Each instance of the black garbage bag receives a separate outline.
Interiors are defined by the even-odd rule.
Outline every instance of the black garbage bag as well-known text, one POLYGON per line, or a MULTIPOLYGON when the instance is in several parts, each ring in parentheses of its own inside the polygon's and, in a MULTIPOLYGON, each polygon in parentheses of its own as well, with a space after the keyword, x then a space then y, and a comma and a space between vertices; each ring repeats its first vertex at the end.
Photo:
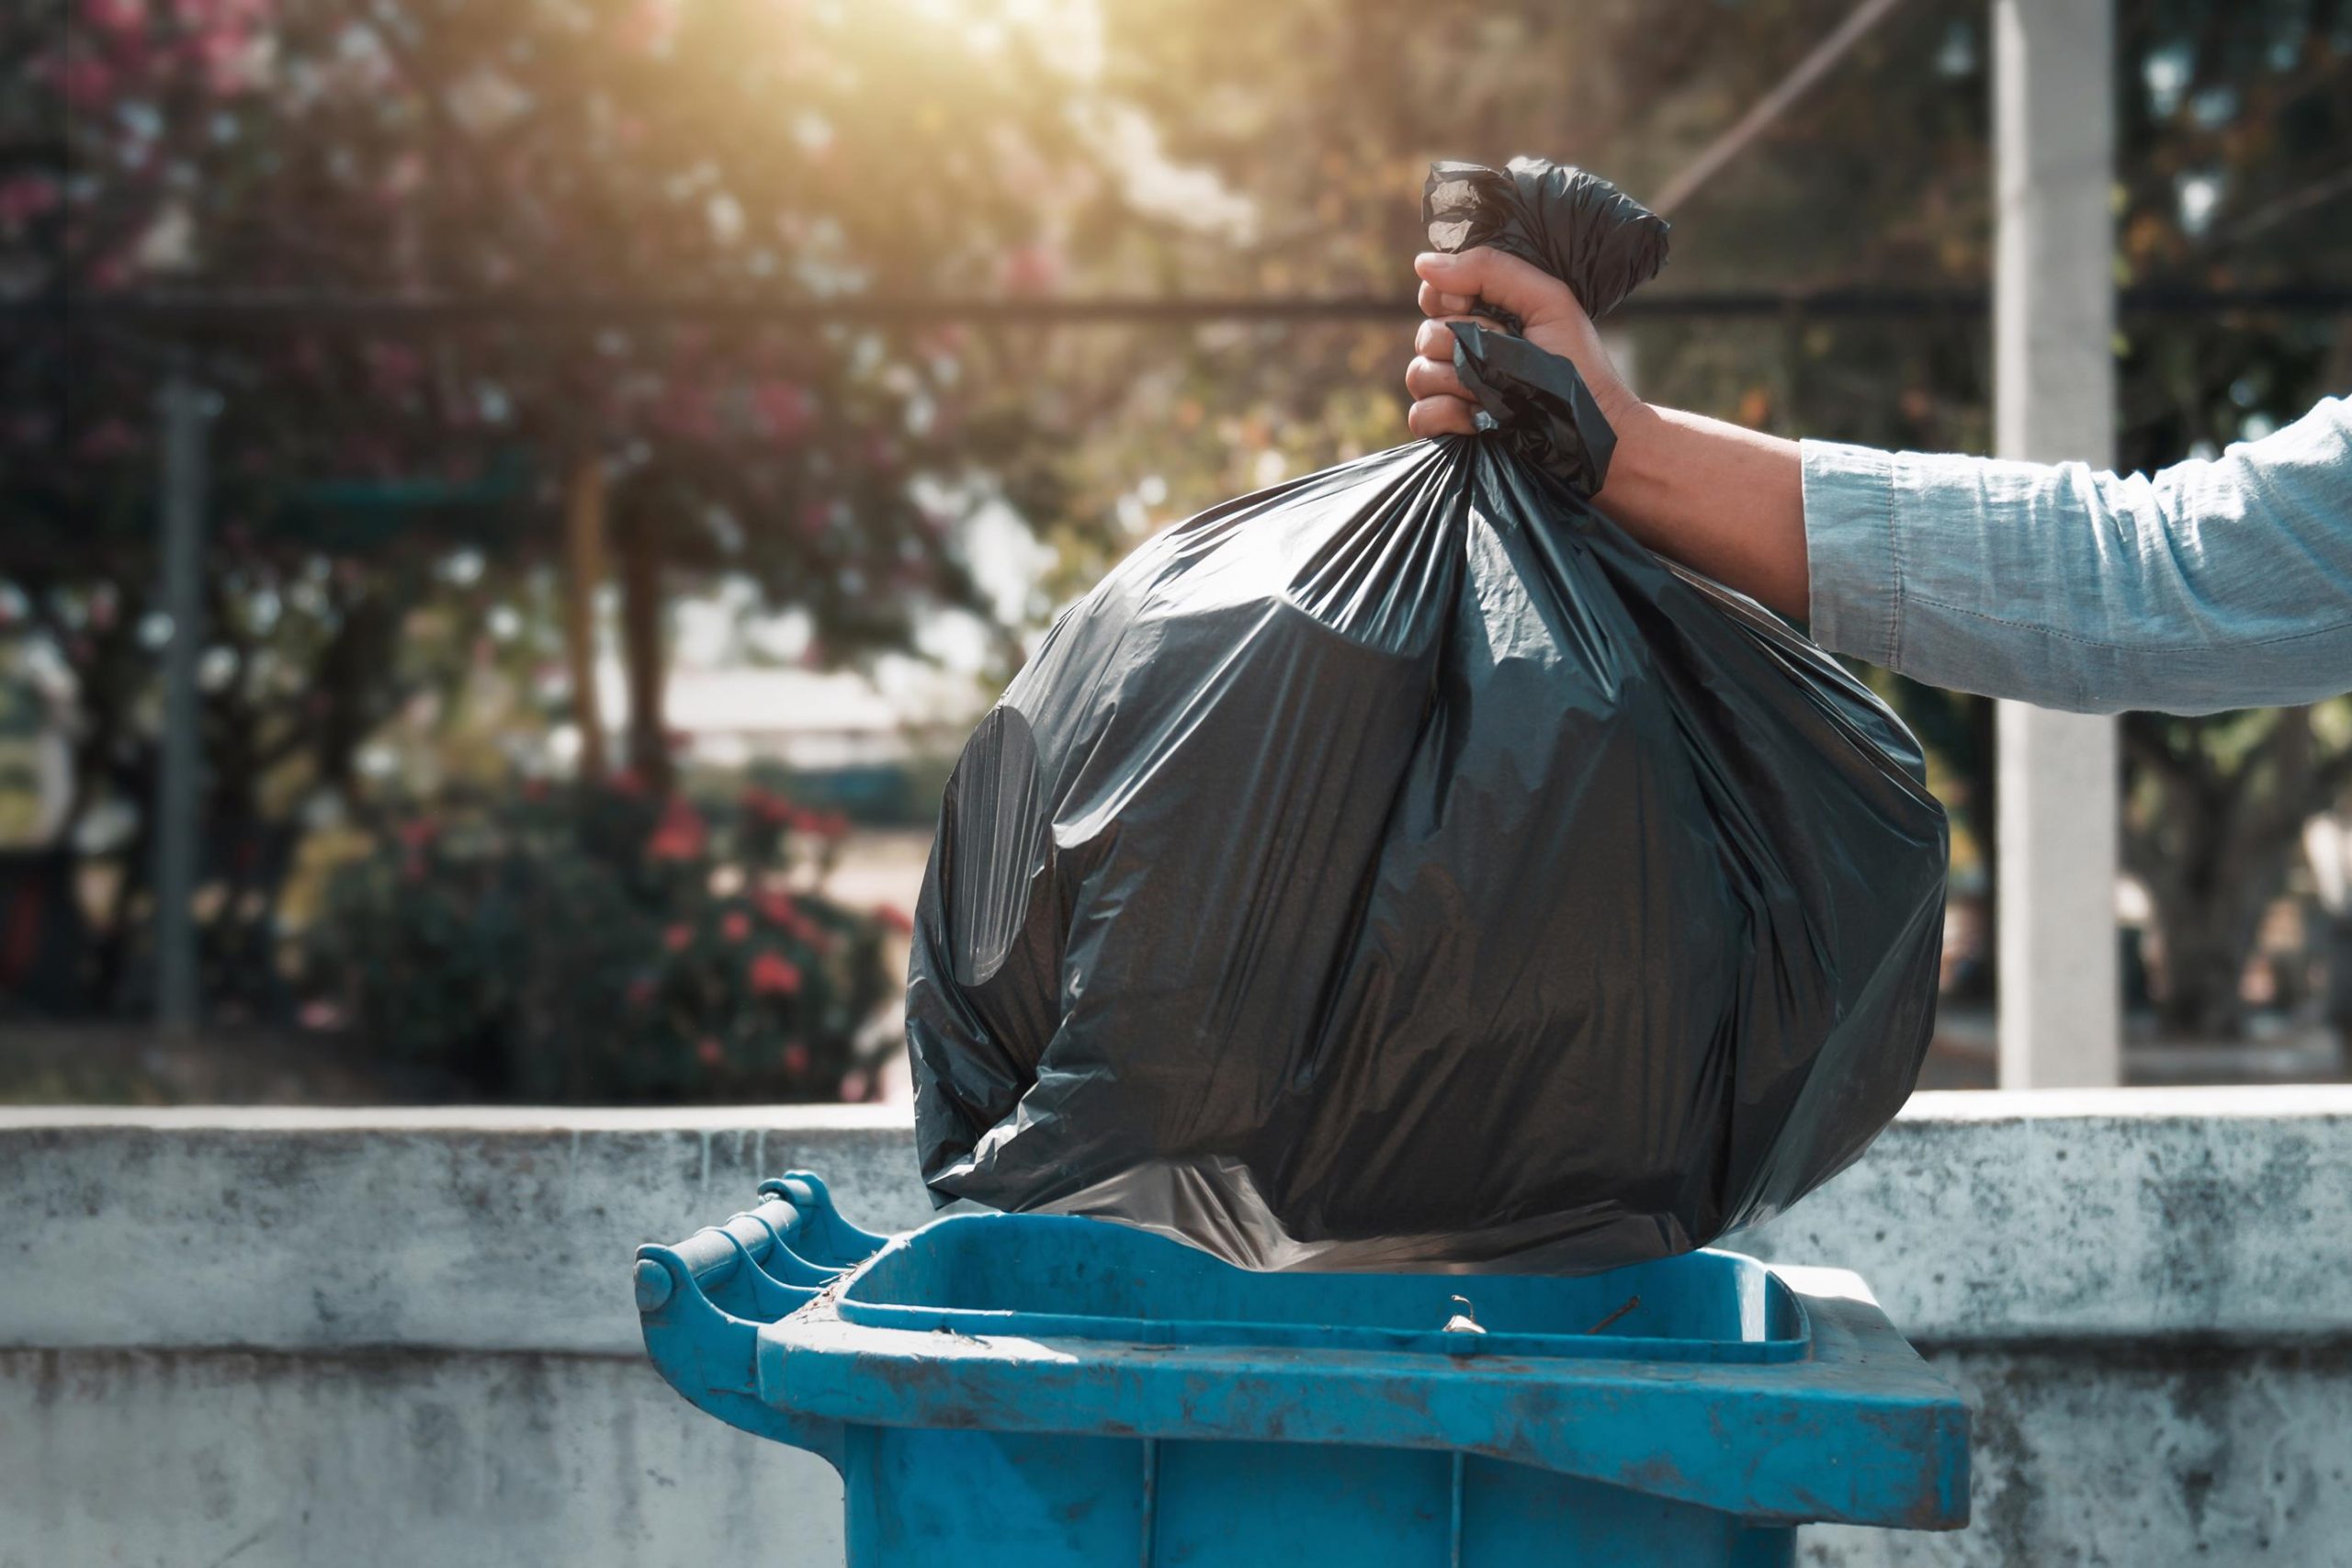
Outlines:
MULTIPOLYGON (((937 1199, 1105 1216, 1170 1233, 1249 1268, 1594 1269, 1678 1252, 1782 1209, 1857 1156, 1905 1099, 1929 1039, 1939 962, 1947 833, 1914 739, 1861 683, 1757 604, 1653 557, 1592 508, 1612 438, 1573 367, 1501 332, 1464 324, 1456 358, 1498 429, 1401 446, 1215 507, 1148 542, 1066 614, 967 745, 947 790, 916 923, 908 1003, 921 1167, 937 1199)), ((1507 171, 1440 164, 1426 198, 1435 244, 1496 243, 1567 279, 1589 308, 1605 310, 1663 265, 1666 226, 1593 175, 1524 159, 1507 171)))

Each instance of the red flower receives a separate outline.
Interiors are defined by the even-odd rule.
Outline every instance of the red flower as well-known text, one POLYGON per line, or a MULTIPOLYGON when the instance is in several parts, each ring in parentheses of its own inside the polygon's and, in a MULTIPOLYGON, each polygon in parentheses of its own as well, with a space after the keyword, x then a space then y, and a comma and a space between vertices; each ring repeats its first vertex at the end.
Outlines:
POLYGON ((753 401, 772 437, 786 443, 796 441, 807 433, 813 419, 813 402, 807 391, 796 384, 771 379, 755 387, 753 401))
POLYGON ((663 934, 663 944, 667 950, 673 953, 684 951, 691 942, 693 933, 689 925, 681 922, 669 925, 663 934))
POLYGON ((624 769, 613 775, 610 786, 616 793, 628 797, 638 797, 645 793, 645 784, 640 774, 633 768, 624 769))
POLYGON ((46 178, 26 175, 0 181, 0 225, 14 227, 54 207, 59 199, 56 186, 46 178))
POLYGON ((759 954, 750 966, 748 977, 751 989, 756 995, 795 995, 802 988, 803 977, 798 967, 779 954, 768 951, 759 954))
POLYGON ((773 926, 781 926, 787 931, 801 923, 800 911, 793 903, 790 896, 769 886, 753 895, 751 901, 759 906, 760 917, 773 926))
POLYGON ((655 994, 655 982, 649 976, 640 976, 632 980, 627 989, 627 999, 631 1007, 640 1009, 650 1004, 655 994))
POLYGON ((805 1075, 810 1065, 810 1055, 807 1046, 799 1041, 786 1043, 781 1053, 782 1062, 787 1073, 796 1078, 805 1075))
POLYGON ((874 911, 876 916, 887 928, 902 936, 911 935, 914 928, 912 920, 906 912, 894 905, 882 905, 874 911))
POLYGON ((755 786, 747 790, 742 798, 742 809, 763 822, 773 825, 787 825, 796 818, 797 810, 788 800, 772 791, 755 786))
POLYGON ((417 350, 403 344, 378 341, 368 344, 364 352, 378 390, 395 391, 413 384, 423 372, 424 361, 417 350))
POLYGON ((716 1066, 724 1060, 725 1053, 719 1041, 715 1037, 705 1036, 699 1041, 695 1048, 696 1059, 706 1066, 716 1066))
POLYGON ((425 852, 437 834, 437 824, 426 819, 415 818, 396 825, 394 833, 401 851, 401 876, 403 881, 412 884, 423 881, 426 874, 425 852))
POLYGON ((721 923, 722 933, 729 941, 739 942, 747 939, 751 931, 750 917, 741 911, 732 911, 725 916, 721 923))
POLYGON ((706 824, 689 803, 682 797, 672 800, 647 847, 648 853, 655 860, 689 861, 699 858, 705 851, 707 834, 706 824))

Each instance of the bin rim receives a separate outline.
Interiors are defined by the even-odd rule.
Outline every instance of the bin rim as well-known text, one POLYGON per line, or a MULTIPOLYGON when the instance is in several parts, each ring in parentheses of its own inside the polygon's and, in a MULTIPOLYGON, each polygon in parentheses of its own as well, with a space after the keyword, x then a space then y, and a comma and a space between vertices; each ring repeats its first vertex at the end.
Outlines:
POLYGON ((1809 1332, 1802 1357, 1778 1361, 1668 1360, 1631 1356, 1433 1355, 1424 1350, 1341 1346, 1150 1343, 1057 1334, 968 1333, 944 1323, 928 1328, 861 1324, 842 1314, 843 1297, 888 1247, 852 1262, 870 1235, 839 1219, 820 1179, 797 1171, 768 1191, 769 1202, 673 1245, 641 1247, 634 1279, 649 1352, 665 1378, 691 1402, 734 1426, 846 1463, 850 1433, 860 1427, 935 1428, 1213 1442, 1262 1442, 1438 1450, 1505 1461, 1711 1509, 1756 1525, 1837 1522, 1917 1529, 1958 1529, 1969 1519, 1969 1414, 1963 1402, 1895 1331, 1859 1277, 1843 1270, 1739 1260, 1776 1280, 1802 1306, 1809 1332), (821 1265, 803 1258, 800 1247, 831 1253, 821 1265))
MULTIPOLYGON (((905 1300, 885 1293, 885 1284, 918 1250, 985 1244, 988 1233, 1010 1226, 1028 1235, 1057 1231, 1102 1239, 1131 1267, 1166 1266, 1249 1282, 1296 1278, 1244 1270, 1156 1232, 1086 1217, 978 1213, 947 1216, 892 1240, 842 1281, 835 1310, 845 1323, 869 1327, 990 1337, 1050 1337, 1159 1347, 1218 1346, 1385 1351, 1424 1356, 1674 1361, 1693 1364, 1766 1363, 1801 1360, 1809 1351, 1811 1329, 1802 1299, 1763 1264, 1738 1253, 1706 1248, 1604 1275, 1583 1276, 1573 1284, 1620 1279, 1581 1325, 1541 1331, 1449 1331, 1436 1313, 1426 1328, 1257 1316, 1200 1316, 1180 1312, 1156 1317, 1093 1312, 972 1307, 905 1300), (1611 1331, 1651 1291, 1695 1288, 1747 1300, 1740 1337, 1611 1331)), ((1572 1284, 1543 1276, 1366 1273, 1304 1277, 1425 1283, 1440 1301, 1449 1292, 1525 1292, 1572 1284)), ((1470 1296, 1453 1296, 1475 1311, 1470 1296)))
POLYGON ((1918 1529, 1958 1529, 1969 1519, 1969 1416, 1964 1403, 1896 1333, 1854 1274, 1764 1264, 1803 1298, 1813 1331, 1809 1355, 1795 1361, 1753 1364, 1501 1356, 1442 1357, 1420 1352, 1238 1345, 1164 1346, 1055 1336, 983 1335, 866 1325, 845 1320, 838 1308, 846 1279, 757 1332, 752 1382, 756 1400, 774 1410, 830 1424, 1113 1436, 1168 1440, 1257 1441, 1453 1450, 1528 1465, 1769 1523, 1836 1522, 1918 1529))

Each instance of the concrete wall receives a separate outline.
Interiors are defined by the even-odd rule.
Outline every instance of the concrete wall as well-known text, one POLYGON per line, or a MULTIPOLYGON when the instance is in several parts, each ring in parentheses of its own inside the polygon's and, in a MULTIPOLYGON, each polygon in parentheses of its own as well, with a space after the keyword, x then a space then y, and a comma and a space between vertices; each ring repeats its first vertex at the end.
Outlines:
MULTIPOLYGON (((626 1279, 636 1241, 675 1237, 743 1203, 758 1177, 797 1165, 826 1173, 852 1218, 893 1230, 926 1217, 899 1111, 797 1109, 712 1112, 0 1111, 0 1568, 58 1564, 353 1564, 838 1563, 839 1489, 822 1464, 730 1430, 678 1402, 640 1360, 626 1279)), ((1954 1537, 1808 1531, 1806 1561, 1818 1563, 2352 1562, 2352 1089, 1921 1096, 1858 1168, 1745 1244, 1764 1255, 1853 1266, 1977 1409, 1976 1526, 1954 1537)))

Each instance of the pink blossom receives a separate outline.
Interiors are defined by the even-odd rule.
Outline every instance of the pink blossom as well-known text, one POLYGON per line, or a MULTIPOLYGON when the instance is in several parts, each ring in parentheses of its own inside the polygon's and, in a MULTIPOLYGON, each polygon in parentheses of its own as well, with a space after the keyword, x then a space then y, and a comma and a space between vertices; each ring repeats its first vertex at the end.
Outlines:
POLYGON ((706 441, 714 439, 718 433, 718 423, 710 397, 703 388, 673 384, 654 412, 654 424, 665 434, 690 440, 706 441))
POLYGON ((371 372, 379 389, 384 390, 400 390, 414 385, 421 376, 424 362, 421 354, 413 346, 406 344, 379 341, 368 344, 366 352, 371 372))
POLYGON ((0 182, 0 224, 16 226, 56 207, 59 192, 54 183, 44 176, 25 175, 0 182))
POLYGON ((1062 274, 1062 261, 1057 252, 1043 243, 1032 243, 1015 246, 1001 258, 999 270, 1001 287, 1009 293, 1032 295, 1048 292, 1059 283, 1062 274))
POLYGON ((782 1061, 788 1074, 796 1078, 805 1076, 810 1066, 810 1054, 804 1043, 794 1041, 786 1044, 781 1053, 782 1061))
POLYGON ((254 85, 255 72, 252 39, 238 31, 222 28, 207 33, 196 41, 194 53, 210 90, 219 95, 232 95, 254 85))
POLYGON ((66 60, 59 72, 59 86, 68 107, 88 109, 102 107, 111 95, 115 86, 114 73, 105 62, 85 55, 76 55, 66 60))
POLYGON ((147 23, 145 0, 84 0, 82 10, 85 20, 96 32, 118 36, 139 33, 147 23))
POLYGON ((762 381, 753 390, 753 402, 772 438, 787 443, 804 437, 813 421, 814 404, 808 391, 797 384, 777 380, 762 381))
POLYGON ((677 0, 640 0, 623 17, 619 29, 619 41, 627 48, 647 53, 665 53, 674 39, 681 9, 677 0))
POLYGON ((101 459, 137 450, 139 444, 138 434, 127 422, 119 417, 109 417, 91 428, 83 437, 79 445, 80 455, 86 458, 101 459))
POLYGON ((725 1055, 721 1043, 715 1037, 705 1036, 696 1043, 695 1052, 696 1059, 707 1066, 717 1066, 724 1060, 725 1055))

